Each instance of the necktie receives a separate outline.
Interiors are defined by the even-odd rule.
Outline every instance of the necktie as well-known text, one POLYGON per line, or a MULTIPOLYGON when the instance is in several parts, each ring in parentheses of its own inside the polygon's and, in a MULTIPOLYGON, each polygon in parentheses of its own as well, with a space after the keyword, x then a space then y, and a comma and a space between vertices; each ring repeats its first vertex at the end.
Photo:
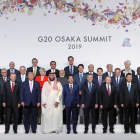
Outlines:
POLYGON ((108 95, 110 98, 110 93, 109 84, 108 86, 108 91, 107 89, 108 95))
POLYGON ((99 75, 99 86, 101 86, 101 77, 99 75))
POLYGON ((72 94, 73 89, 71 84, 70 86, 70 90, 72 94))
POLYGON ((36 68, 34 66, 34 78, 36 75, 36 68))
POLYGON ((80 84, 82 82, 82 78, 83 78, 81 73, 80 76, 80 84))
POLYGON ((4 82, 6 82, 6 78, 4 76, 4 82))
POLYGON ((118 77, 118 76, 117 77, 117 83, 116 81, 118 87, 119 84, 118 77))
POLYGON ((140 85, 140 75, 139 77, 139 87, 140 85))
POLYGON ((128 90, 130 93, 130 84, 128 84, 128 90))
POLYGON ((22 82, 24 82, 24 75, 22 75, 22 82))
POLYGON ((92 87, 90 82, 89 89, 90 93, 91 91, 92 87))
POLYGON ((30 81, 30 91, 32 94, 32 81, 30 81))
POLYGON ((11 73, 13 73, 13 69, 11 69, 11 73))
POLYGON ((70 68, 70 72, 73 76, 72 66, 70 68))
POLYGON ((111 71, 110 73, 110 78, 111 76, 111 71))
POLYGON ((14 83, 12 81, 12 94, 14 90, 14 83))

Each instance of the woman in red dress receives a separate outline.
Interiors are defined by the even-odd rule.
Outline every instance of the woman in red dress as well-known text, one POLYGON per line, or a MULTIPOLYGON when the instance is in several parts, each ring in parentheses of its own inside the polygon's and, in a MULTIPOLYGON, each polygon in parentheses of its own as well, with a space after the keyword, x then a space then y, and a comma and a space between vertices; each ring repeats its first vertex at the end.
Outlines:
MULTIPOLYGON (((40 89, 42 93, 42 88, 45 82, 48 81, 48 76, 46 76, 46 72, 44 68, 40 68, 39 73, 40 71, 40 76, 38 76, 35 78, 35 82, 36 81, 40 83, 40 89)), ((38 123, 40 126, 41 122, 41 105, 38 109, 38 123)))

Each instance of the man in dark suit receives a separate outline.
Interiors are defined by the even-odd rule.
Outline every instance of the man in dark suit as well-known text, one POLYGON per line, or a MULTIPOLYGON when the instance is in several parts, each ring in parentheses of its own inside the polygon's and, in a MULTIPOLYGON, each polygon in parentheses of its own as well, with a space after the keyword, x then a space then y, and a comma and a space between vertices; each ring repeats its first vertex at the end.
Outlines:
POLYGON ((34 75, 34 79, 37 75, 38 77, 40 74, 39 70, 40 68, 38 65, 37 67, 38 61, 36 58, 33 58, 32 61, 32 67, 27 68, 26 75, 28 75, 28 72, 33 72, 34 75))
MULTIPOLYGON (((79 64, 78 66, 78 70, 79 72, 75 75, 74 76, 74 84, 78 85, 79 87, 79 99, 81 105, 81 101, 82 89, 83 84, 87 81, 87 73, 86 75, 83 71, 84 69, 84 65, 83 64, 79 64)), ((78 116, 80 112, 80 106, 78 109, 77 121, 78 120, 78 116)))
POLYGON ((19 73, 20 72, 16 69, 15 68, 15 64, 12 60, 9 64, 10 69, 7 70, 7 76, 9 77, 11 73, 15 73, 17 76, 19 73))
MULTIPOLYGON (((93 79, 93 84, 94 82, 97 86, 98 90, 98 100, 99 98, 100 87, 104 84, 105 84, 105 79, 102 74, 103 74, 103 69, 102 68, 98 68, 97 71, 98 76, 93 79)), ((96 124, 100 124, 98 123, 101 122, 101 120, 99 120, 99 116, 101 113, 101 112, 99 107, 94 111, 96 111, 95 115, 96 113, 96 124)), ((100 101, 98 101, 98 106, 100 105, 100 101)))
POLYGON ((102 112, 103 128, 104 126, 103 131, 103 133, 106 133, 107 131, 107 117, 109 113, 109 119, 110 133, 114 133, 114 108, 117 108, 117 98, 116 87, 111 85, 111 77, 109 76, 107 76, 105 80, 106 82, 106 84, 102 85, 100 91, 100 108, 102 109, 103 113, 102 112))
POLYGON ((67 134, 70 134, 71 129, 70 124, 71 113, 72 113, 73 129, 73 133, 76 134, 77 134, 76 128, 77 126, 77 107, 79 107, 79 88, 77 84, 76 86, 73 82, 74 80, 72 75, 68 77, 68 80, 69 84, 64 85, 63 90, 63 107, 66 108, 66 120, 67 130, 67 134))
POLYGON ((69 56, 68 58, 69 66, 68 66, 64 68, 66 78, 67 77, 71 75, 73 75, 73 76, 78 73, 78 68, 77 67, 73 65, 74 61, 74 57, 73 56, 69 56))
POLYGON ((109 64, 105 67, 107 67, 107 72, 104 73, 103 76, 105 78, 108 76, 113 77, 114 75, 113 69, 113 65, 111 64, 109 64))
POLYGON ((121 76, 126 77, 127 73, 131 73, 133 78, 135 75, 135 71, 130 68, 131 62, 128 60, 124 62, 125 69, 121 71, 121 76))
MULTIPOLYGON (((139 92, 138 90, 139 94, 139 99, 140 97, 140 67, 138 67, 137 70, 137 75, 134 76, 133 79, 134 84, 136 84, 138 88, 139 92)), ((137 114, 138 108, 136 108, 136 120, 135 118, 136 122, 137 124, 137 114)), ((139 109, 140 111, 140 107, 139 105, 139 109)), ((140 124, 140 120, 139 118, 139 122, 140 124)), ((140 99, 139 100, 140 102, 140 99)))
POLYGON ((98 75, 98 74, 94 72, 94 66, 95 65, 91 64, 88 66, 88 70, 90 70, 85 74, 92 74, 93 75, 93 79, 95 79, 98 75))
MULTIPOLYGON (((25 66, 21 66, 20 69, 20 74, 16 76, 16 81, 18 81, 21 85, 23 81, 24 82, 28 80, 28 79, 26 75, 26 70, 25 66)), ((21 105, 19 108, 19 115, 18 124, 22 124, 23 108, 21 105)))
POLYGON ((85 125, 85 130, 84 132, 85 134, 88 133, 89 121, 89 115, 91 111, 92 121, 92 133, 95 133, 96 123, 95 109, 98 108, 98 95, 97 91, 98 91, 97 87, 98 86, 92 83, 93 79, 93 75, 92 74, 88 74, 87 77, 87 83, 84 84, 82 90, 82 108, 84 109, 85 125))
POLYGON ((131 128, 131 133, 136 133, 135 128, 135 122, 136 116, 135 118, 136 113, 135 115, 136 111, 136 107, 140 106, 139 105, 139 94, 137 85, 132 82, 132 74, 130 73, 129 72, 126 76, 126 83, 125 81, 122 85, 121 91, 121 95, 120 99, 121 105, 124 109, 124 114, 125 118, 124 125, 125 133, 129 133, 129 128, 131 128), (129 115, 130 115, 131 121, 130 123, 129 119, 129 115))
POLYGON ((4 108, 2 104, 3 98, 4 84, 6 82, 9 80, 9 77, 7 77, 7 68, 6 70, 5 68, 1 70, 0 83, 0 124, 3 124, 4 122, 4 108))
MULTIPOLYGON (((119 120, 122 125, 123 123, 123 108, 121 106, 120 101, 121 87, 122 84, 125 80, 125 78, 121 76, 120 77, 121 72, 120 68, 116 68, 115 71, 115 75, 111 78, 112 80, 111 81, 112 85, 116 87, 117 95, 117 104, 119 111, 119 120)), ((116 109, 114 109, 114 123, 116 123, 116 109)))
POLYGON ((17 133, 18 117, 18 107, 20 107, 20 82, 19 84, 16 80, 15 82, 16 78, 16 74, 11 74, 10 76, 10 80, 6 82, 5 82, 4 86, 3 99, 3 105, 5 108, 5 134, 9 133, 10 125, 11 109, 13 113, 14 123, 13 127, 14 133, 17 133))
POLYGON ((33 80, 34 79, 34 75, 33 72, 29 72, 28 75, 28 80, 22 83, 21 90, 20 94, 21 104, 24 108, 24 122, 25 132, 26 134, 29 133, 30 128, 30 124, 31 126, 32 132, 35 133, 36 133, 37 125, 37 107, 39 107, 41 102, 41 98, 40 85, 39 83, 33 80), (31 116, 31 121, 30 119, 31 116))
POLYGON ((51 73, 49 72, 54 72, 57 78, 59 77, 59 71, 60 70, 56 69, 56 62, 55 61, 51 61, 50 63, 51 69, 50 69, 46 71, 46 76, 47 76, 51 73))

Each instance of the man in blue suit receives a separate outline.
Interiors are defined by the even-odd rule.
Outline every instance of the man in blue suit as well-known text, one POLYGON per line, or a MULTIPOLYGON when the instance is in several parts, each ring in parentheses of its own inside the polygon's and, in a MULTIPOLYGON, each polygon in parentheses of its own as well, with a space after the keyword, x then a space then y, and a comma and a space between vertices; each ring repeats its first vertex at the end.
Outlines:
MULTIPOLYGON (((99 100, 99 97, 100 87, 105 84, 105 77, 103 75, 103 69, 99 67, 97 70, 97 74, 99 75, 95 78, 94 77, 93 83, 97 85, 98 91, 98 98, 99 100)), ((98 108, 94 111, 96 111, 96 124, 99 124, 99 114, 100 110, 99 112, 100 108, 98 108)), ((98 100, 98 107, 100 104, 100 103, 98 100)), ((100 120, 100 122, 101 122, 101 121, 100 120)))
POLYGON ((41 102, 41 99, 40 84, 32 79, 34 79, 34 74, 31 72, 28 73, 28 78, 29 80, 22 83, 20 96, 21 102, 21 104, 24 108, 24 122, 25 132, 26 134, 29 133, 30 128, 30 124, 31 124, 32 132, 35 133, 36 133, 37 125, 37 107, 39 107, 41 102), (30 121, 30 117, 31 115, 31 119, 30 121))
POLYGON ((38 62, 39 61, 35 58, 33 58, 32 61, 32 67, 27 68, 27 70, 26 74, 28 75, 28 72, 33 72, 34 76, 34 79, 35 77, 40 75, 39 69, 41 68, 37 66, 38 62))
POLYGON ((77 134, 76 128, 77 126, 77 107, 79 107, 79 88, 77 84, 76 86, 73 82, 74 80, 72 75, 71 74, 68 78, 68 80, 69 84, 64 85, 63 90, 63 107, 66 108, 66 120, 67 130, 67 134, 70 134, 71 129, 70 126, 70 121, 71 111, 72 113, 73 129, 73 133, 76 134, 77 134))
MULTIPOLYGON (((79 101, 81 105, 81 101, 82 89, 83 84, 86 83, 87 79, 87 73, 86 75, 83 71, 84 69, 84 65, 83 64, 79 64, 78 66, 78 70, 79 72, 75 75, 74 76, 74 84, 78 85, 79 87, 79 101)), ((77 119, 78 121, 78 116, 80 112, 80 107, 76 110, 78 110, 77 119)))
MULTIPOLYGON (((119 120, 122 125, 123 123, 123 108, 121 106, 120 102, 120 98, 121 86, 122 84, 125 80, 125 78, 119 74, 121 74, 121 72, 120 68, 116 68, 115 70, 115 74, 111 79, 111 81, 112 85, 116 87, 117 97, 117 104, 119 111, 119 119, 121 120, 119 120)), ((114 120, 115 118, 114 123, 116 123, 116 109, 114 109, 114 120)))
POLYGON ((98 108, 98 100, 97 85, 93 84, 93 76, 92 74, 88 74, 87 79, 87 83, 84 84, 82 90, 82 108, 84 109, 85 125, 85 130, 84 132, 85 134, 88 133, 89 121, 89 115, 91 111, 92 121, 92 133, 95 133, 96 123, 95 109, 98 108))

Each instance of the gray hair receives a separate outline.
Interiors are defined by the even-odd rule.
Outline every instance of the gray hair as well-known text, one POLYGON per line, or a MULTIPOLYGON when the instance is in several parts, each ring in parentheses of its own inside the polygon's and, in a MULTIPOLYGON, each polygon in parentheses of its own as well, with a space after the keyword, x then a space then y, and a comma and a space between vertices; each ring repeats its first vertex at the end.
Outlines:
POLYGON ((15 63, 12 61, 9 63, 9 66, 12 62, 15 66, 15 63))
POLYGON ((124 64, 127 63, 130 65, 131 65, 131 61, 130 60, 126 60, 124 63, 124 64))
POLYGON ((62 71, 65 73, 65 71, 64 70, 59 70, 59 73, 62 71))
POLYGON ((108 76, 104 79, 107 80, 105 79, 109 78, 112 79, 110 78, 112 77, 108 76))
POLYGON ((20 69, 23 67, 25 68, 26 71, 26 67, 25 66, 20 66, 20 69))
POLYGON ((95 67, 93 66, 95 65, 91 64, 87 67, 90 68, 88 67, 92 66, 95 67))
POLYGON ((39 72, 43 71, 45 73, 46 72, 45 68, 41 68, 40 67, 39 72))
POLYGON ((113 68, 113 65, 112 64, 108 64, 106 65, 107 69, 109 65, 111 65, 113 68))
POLYGON ((2 71, 1 72, 4 70, 8 71, 6 70, 8 69, 4 68, 0 70, 2 71))

